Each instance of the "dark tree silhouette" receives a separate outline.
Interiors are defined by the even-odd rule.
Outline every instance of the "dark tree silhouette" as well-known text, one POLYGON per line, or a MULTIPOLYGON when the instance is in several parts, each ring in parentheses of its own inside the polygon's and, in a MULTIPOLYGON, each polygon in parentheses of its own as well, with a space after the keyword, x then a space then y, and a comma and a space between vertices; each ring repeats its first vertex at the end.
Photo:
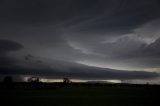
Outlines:
POLYGON ((38 77, 30 77, 29 76, 28 81, 31 85, 32 87, 40 89, 38 88, 42 88, 42 83, 40 82, 40 78, 38 77))
POLYGON ((6 88, 10 89, 14 88, 14 85, 12 76, 6 76, 3 81, 4 84, 6 88))
POLYGON ((68 78, 63 78, 63 83, 67 84, 72 82, 70 80, 69 78, 68 78))
POLYGON ((35 83, 39 82, 40 82, 40 81, 39 77, 29 77, 28 80, 28 82, 37 82, 35 83))
POLYGON ((4 79, 4 83, 13 83, 13 80, 11 76, 6 76, 4 79))

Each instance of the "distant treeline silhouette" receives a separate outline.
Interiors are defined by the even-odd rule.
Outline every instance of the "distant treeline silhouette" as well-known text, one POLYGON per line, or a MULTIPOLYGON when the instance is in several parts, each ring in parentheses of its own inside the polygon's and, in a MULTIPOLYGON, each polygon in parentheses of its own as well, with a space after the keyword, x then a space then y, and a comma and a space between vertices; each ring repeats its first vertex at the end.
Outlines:
POLYGON ((159 89, 160 87, 160 85, 153 85, 146 83, 148 84, 135 84, 119 83, 100 83, 96 82, 98 83, 81 82, 75 83, 77 82, 70 82, 72 81, 68 78, 63 78, 63 82, 54 82, 50 83, 45 82, 41 82, 39 77, 29 77, 27 81, 28 82, 14 82, 12 76, 6 76, 3 81, 3 82, 0 83, 0 89, 15 89, 19 88, 32 89, 55 89, 63 87, 76 87, 74 86, 79 87, 124 87, 122 86, 131 87, 139 87, 148 88, 152 88, 154 87, 159 89))

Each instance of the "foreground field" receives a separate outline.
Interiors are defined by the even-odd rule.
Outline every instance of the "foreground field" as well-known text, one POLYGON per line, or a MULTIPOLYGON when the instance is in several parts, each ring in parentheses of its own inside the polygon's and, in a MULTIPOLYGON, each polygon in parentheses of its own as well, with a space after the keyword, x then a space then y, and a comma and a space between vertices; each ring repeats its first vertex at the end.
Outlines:
POLYGON ((1 89, 0 92, 0 99, 2 105, 3 103, 3 106, 9 105, 22 106, 159 106, 160 104, 158 100, 160 96, 159 89, 155 87, 128 87, 123 86, 121 87, 80 87, 76 86, 78 87, 65 87, 54 89, 47 90, 47 89, 43 90, 33 89, 17 89, 9 90, 1 89))

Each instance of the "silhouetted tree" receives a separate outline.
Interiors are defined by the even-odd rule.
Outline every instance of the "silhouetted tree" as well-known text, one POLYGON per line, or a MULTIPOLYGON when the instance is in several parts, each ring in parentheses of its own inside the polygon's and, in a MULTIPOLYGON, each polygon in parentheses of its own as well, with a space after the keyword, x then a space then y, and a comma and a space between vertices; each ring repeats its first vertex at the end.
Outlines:
POLYGON ((40 82, 39 77, 29 77, 28 80, 28 82, 34 82, 35 83, 40 82))
POLYGON ((68 78, 63 78, 63 83, 67 84, 72 82, 70 80, 69 78, 68 78))
POLYGON ((40 82, 40 78, 38 77, 29 77, 28 80, 28 82, 30 82, 32 87, 37 88, 42 88, 42 83, 40 82))
POLYGON ((3 82, 6 87, 6 88, 10 89, 14 88, 14 85, 12 76, 6 76, 3 81, 3 82))
POLYGON ((121 82, 121 84, 124 84, 125 80, 122 79, 121 82))

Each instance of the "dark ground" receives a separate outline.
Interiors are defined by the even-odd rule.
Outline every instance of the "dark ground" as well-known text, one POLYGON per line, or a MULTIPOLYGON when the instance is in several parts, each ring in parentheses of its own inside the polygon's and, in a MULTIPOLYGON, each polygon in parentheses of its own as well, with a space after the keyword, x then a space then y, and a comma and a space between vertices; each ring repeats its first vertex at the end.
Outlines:
POLYGON ((41 84, 37 85, 27 84, 17 84, 12 88, 8 89, 3 86, 0 87, 0 102, 1 106, 12 106, 10 105, 19 106, 159 106, 160 104, 159 97, 160 99, 160 86, 142 85, 120 85, 122 84, 116 85, 109 85, 89 84, 91 85, 83 84, 71 84, 67 85, 59 84, 41 84))

